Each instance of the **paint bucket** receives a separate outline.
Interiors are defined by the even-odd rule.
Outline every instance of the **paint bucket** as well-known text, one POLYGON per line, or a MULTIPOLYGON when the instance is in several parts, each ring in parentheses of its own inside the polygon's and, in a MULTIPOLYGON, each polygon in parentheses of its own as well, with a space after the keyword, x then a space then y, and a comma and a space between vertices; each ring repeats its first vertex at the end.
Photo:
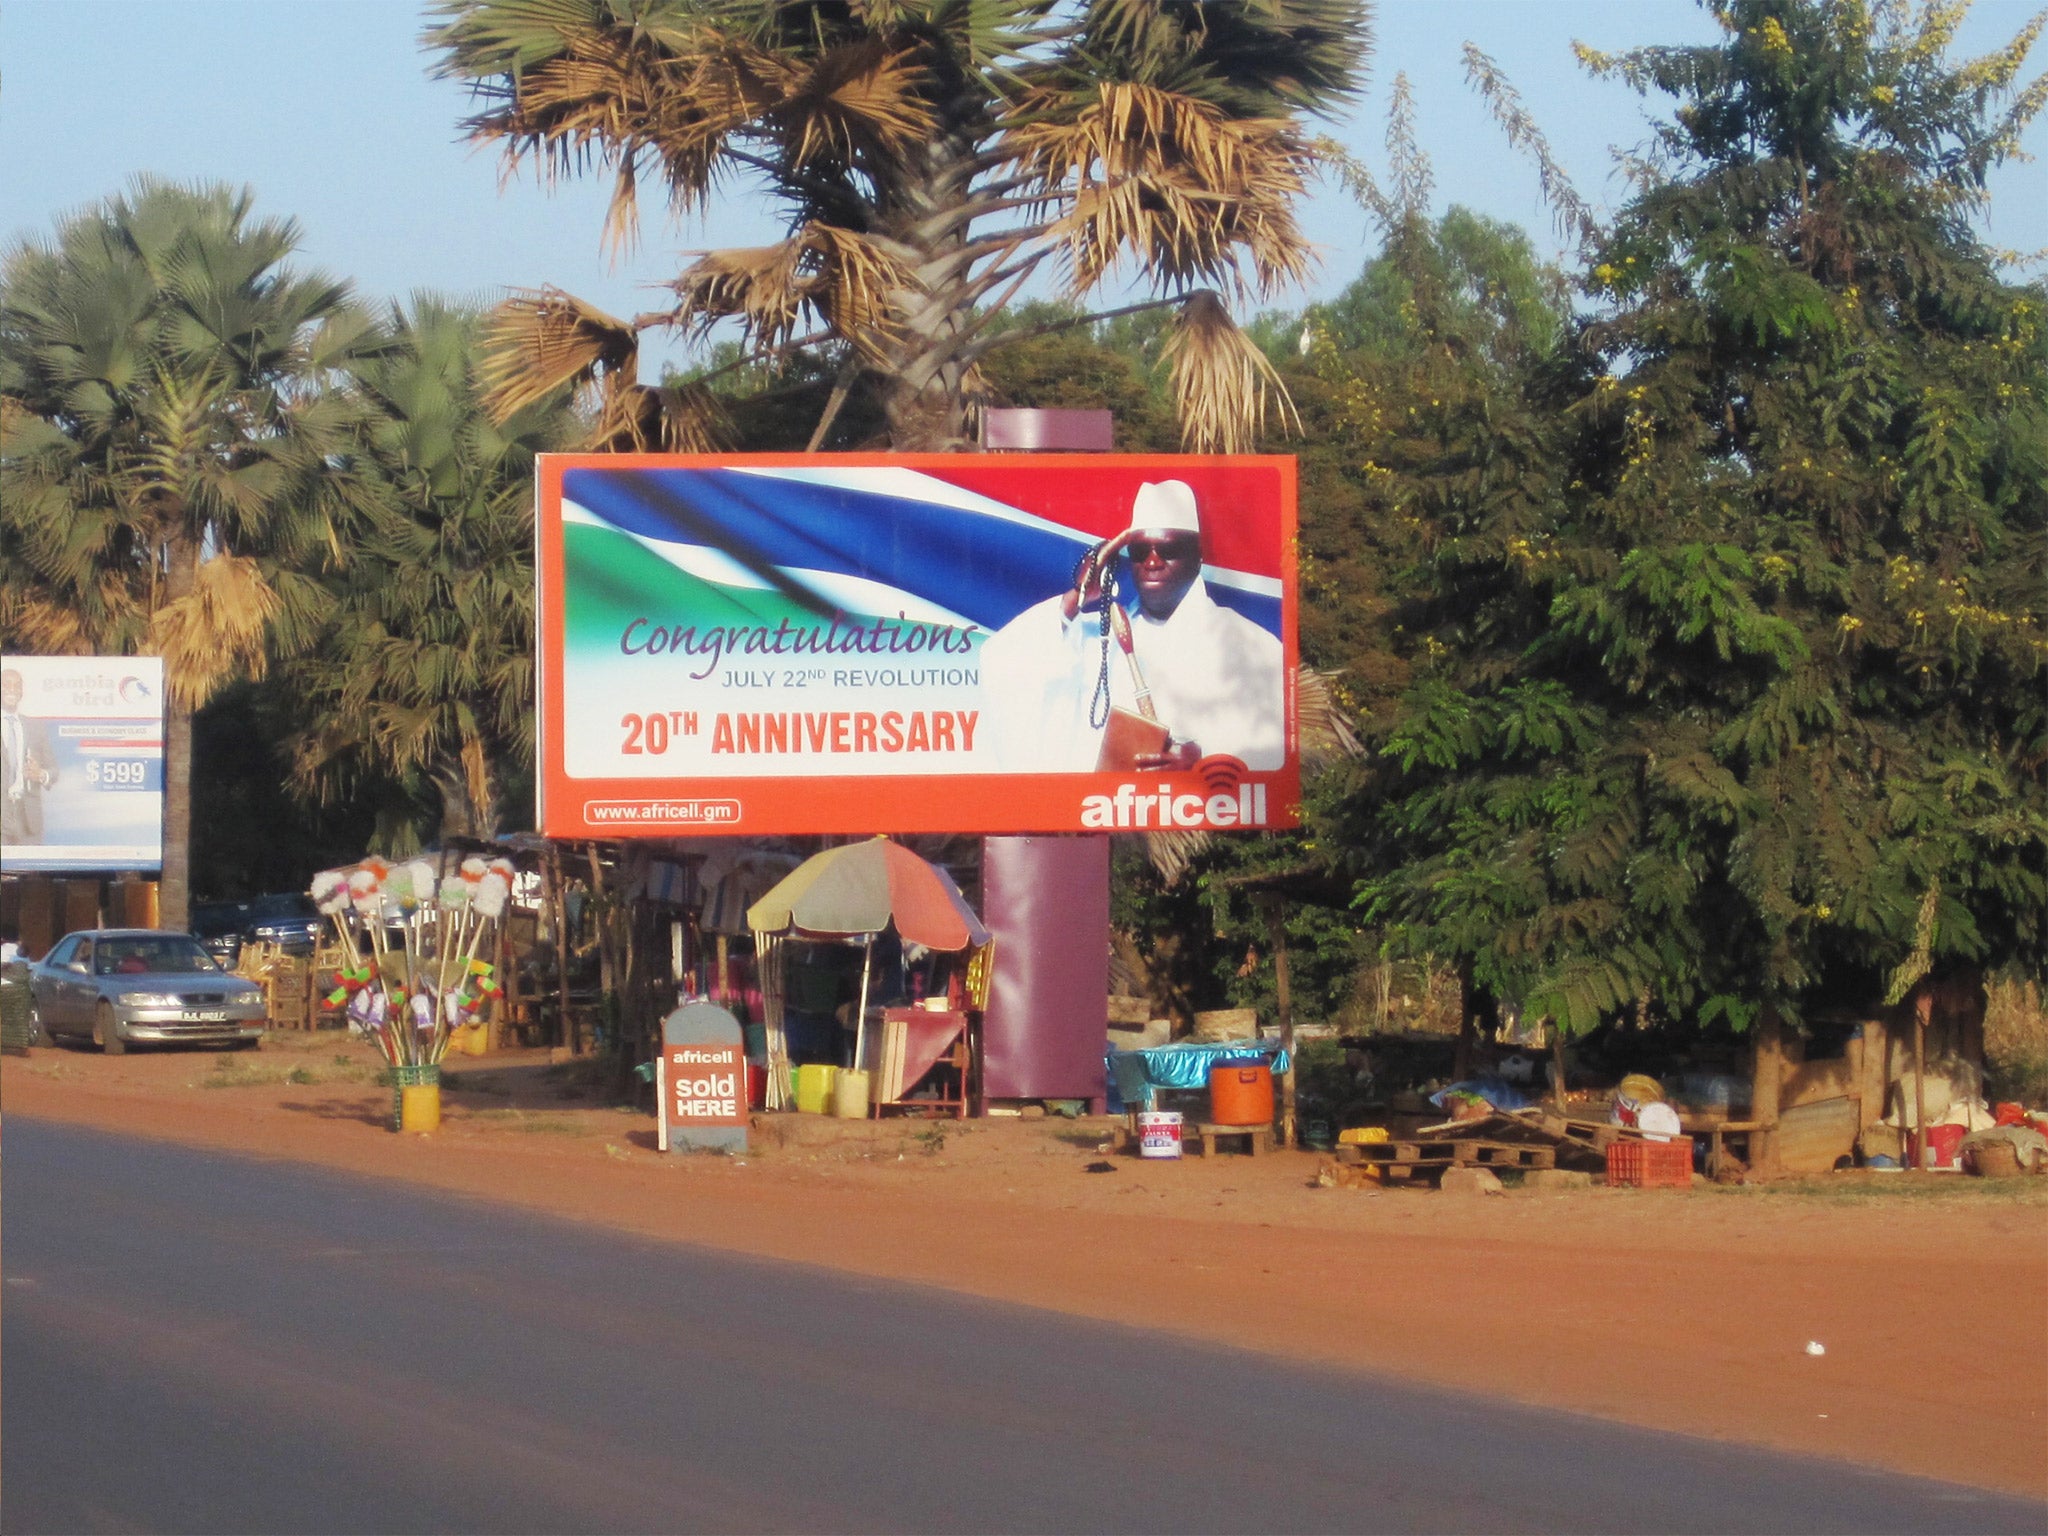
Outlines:
POLYGON ((869 1074, 865 1071, 842 1069, 837 1071, 833 1083, 832 1113, 836 1118, 851 1119, 866 1119, 869 1107, 869 1074))
POLYGON ((1968 1132, 1965 1126, 1936 1124, 1927 1127, 1924 1136, 1918 1131, 1909 1132, 1912 1148, 1913 1165, 1936 1171, 1959 1171, 1958 1151, 1968 1132))
POLYGON ((1163 1159, 1179 1159, 1182 1154, 1183 1116, 1178 1112, 1141 1112, 1138 1116, 1140 1157, 1163 1159))
POLYGON ((801 1112, 821 1114, 828 1113, 832 1100, 833 1081, 838 1070, 834 1065, 806 1063, 794 1068, 794 1092, 796 1107, 801 1112))
POLYGON ((1274 1091, 1271 1069, 1267 1064, 1219 1063, 1210 1068, 1211 1119, 1217 1124, 1236 1127, 1270 1125, 1274 1117, 1274 1091))

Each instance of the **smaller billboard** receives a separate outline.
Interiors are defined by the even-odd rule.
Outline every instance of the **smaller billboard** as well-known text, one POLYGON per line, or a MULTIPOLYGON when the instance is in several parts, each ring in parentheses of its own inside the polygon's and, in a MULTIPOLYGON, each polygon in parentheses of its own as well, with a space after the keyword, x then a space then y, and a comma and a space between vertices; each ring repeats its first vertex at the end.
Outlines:
POLYGON ((0 656, 0 861, 9 873, 158 871, 162 862, 164 689, 162 661, 154 657, 50 657, 0 656))

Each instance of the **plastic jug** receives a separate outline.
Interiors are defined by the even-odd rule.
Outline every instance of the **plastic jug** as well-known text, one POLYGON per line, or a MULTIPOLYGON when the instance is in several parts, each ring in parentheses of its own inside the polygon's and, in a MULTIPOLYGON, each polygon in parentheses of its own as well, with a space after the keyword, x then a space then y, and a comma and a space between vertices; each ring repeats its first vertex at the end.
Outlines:
POLYGON ((796 1067, 794 1073, 794 1090, 797 1109, 802 1112, 821 1114, 828 1113, 831 1105, 834 1079, 839 1069, 835 1066, 824 1064, 804 1064, 796 1067))
POLYGON ((839 1069, 834 1077, 832 1111, 835 1117, 849 1119, 866 1119, 869 1108, 869 1074, 864 1071, 839 1069))

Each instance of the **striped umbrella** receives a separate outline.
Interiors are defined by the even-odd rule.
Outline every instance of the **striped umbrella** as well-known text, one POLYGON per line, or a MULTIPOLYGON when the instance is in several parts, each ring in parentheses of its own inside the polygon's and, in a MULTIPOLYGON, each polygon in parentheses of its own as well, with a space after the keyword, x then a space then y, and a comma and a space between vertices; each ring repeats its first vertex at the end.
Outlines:
POLYGON ((936 950, 956 950, 988 943, 989 935, 947 872, 885 836, 825 850, 800 865, 748 910, 748 926, 759 933, 792 933, 820 937, 866 937, 856 1035, 855 1066, 861 1062, 874 935, 893 925, 903 939, 936 950))

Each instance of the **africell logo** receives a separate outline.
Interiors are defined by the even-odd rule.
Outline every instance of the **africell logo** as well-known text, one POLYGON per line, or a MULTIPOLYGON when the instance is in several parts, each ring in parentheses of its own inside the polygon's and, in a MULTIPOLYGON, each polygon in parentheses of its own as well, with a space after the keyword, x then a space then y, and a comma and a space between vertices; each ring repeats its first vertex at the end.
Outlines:
POLYGON ((1193 772, 1205 792, 1197 793, 1166 784, 1155 789, 1132 782, 1121 783, 1113 793, 1085 795, 1081 807, 1081 824, 1088 829, 1120 830, 1143 829, 1256 827, 1268 825, 1267 785, 1244 782, 1246 765, 1234 756, 1216 754, 1196 762, 1193 772))

